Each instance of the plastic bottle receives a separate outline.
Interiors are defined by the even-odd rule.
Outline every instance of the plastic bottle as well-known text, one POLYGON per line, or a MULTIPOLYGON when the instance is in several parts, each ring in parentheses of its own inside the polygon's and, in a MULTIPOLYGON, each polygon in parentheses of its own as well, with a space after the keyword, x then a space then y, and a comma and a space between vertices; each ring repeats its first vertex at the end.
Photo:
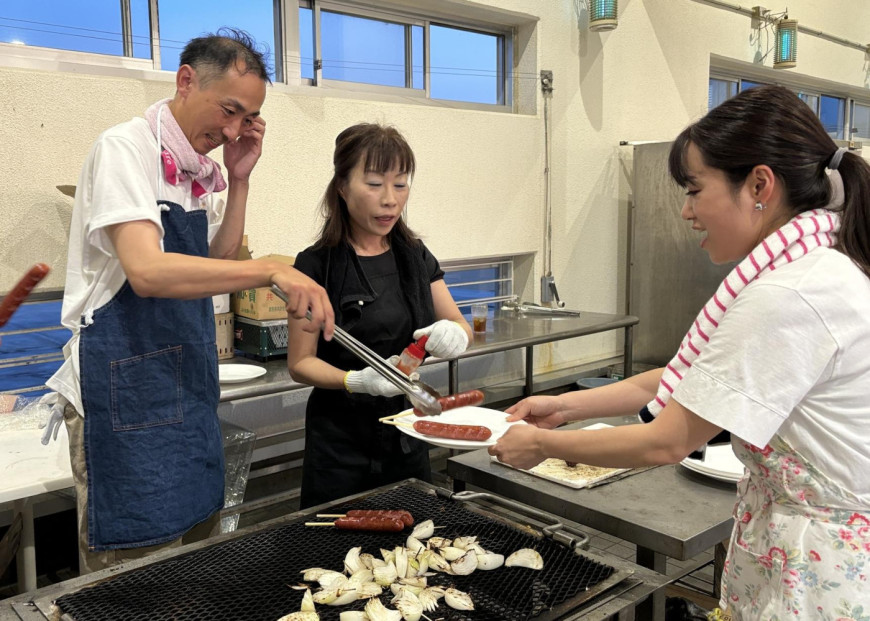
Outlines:
POLYGON ((422 363, 425 356, 425 344, 428 339, 428 335, 424 335, 417 341, 412 343, 404 349, 400 356, 397 368, 407 375, 413 373, 422 363))

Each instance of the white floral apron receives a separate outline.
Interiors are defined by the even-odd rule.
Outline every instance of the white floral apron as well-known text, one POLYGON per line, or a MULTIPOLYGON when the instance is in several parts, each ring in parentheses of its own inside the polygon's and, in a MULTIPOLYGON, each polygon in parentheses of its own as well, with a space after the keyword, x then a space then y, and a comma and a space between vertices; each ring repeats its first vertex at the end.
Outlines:
POLYGON ((735 524, 723 572, 721 608, 728 607, 734 621, 783 621, 787 619, 830 621, 870 621, 870 511, 852 494, 836 485, 798 454, 778 435, 762 450, 734 438, 732 443, 735 453, 749 470, 738 485, 738 499, 734 511, 735 524))

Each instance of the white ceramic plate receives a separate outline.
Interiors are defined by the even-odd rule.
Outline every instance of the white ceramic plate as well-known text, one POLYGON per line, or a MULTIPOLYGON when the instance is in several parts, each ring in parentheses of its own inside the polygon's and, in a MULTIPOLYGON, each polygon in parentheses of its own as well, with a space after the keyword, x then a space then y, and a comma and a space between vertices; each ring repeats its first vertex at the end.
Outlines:
POLYGON ((730 444, 707 446, 705 460, 686 458, 681 462, 684 467, 695 472, 721 481, 732 482, 738 482, 744 474, 744 466, 735 455, 730 444))
POLYGON ((261 367, 245 364, 223 364, 219 366, 219 379, 220 383, 239 383, 248 381, 266 374, 266 369, 261 367))
POLYGON ((523 420, 509 423, 505 420, 508 415, 504 412, 487 408, 474 406, 466 406, 444 412, 440 415, 436 416, 419 417, 413 414, 413 409, 406 410, 401 417, 394 418, 395 422, 412 424, 419 420, 429 420, 442 423, 485 426, 491 430, 492 434, 488 440, 481 441, 456 440, 427 436, 419 433, 412 428, 397 424, 397 428, 408 435, 435 445, 450 449, 465 450, 473 450, 493 445, 507 430, 511 426, 517 424, 526 424, 523 420))

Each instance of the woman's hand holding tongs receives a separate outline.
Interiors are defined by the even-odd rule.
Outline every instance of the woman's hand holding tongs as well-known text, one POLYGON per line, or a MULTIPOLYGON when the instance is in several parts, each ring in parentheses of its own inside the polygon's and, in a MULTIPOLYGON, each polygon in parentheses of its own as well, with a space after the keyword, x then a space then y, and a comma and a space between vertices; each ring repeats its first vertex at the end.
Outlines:
MULTIPOLYGON (((359 371, 351 371, 347 372, 344 378, 344 386, 349 393, 362 393, 376 396, 391 397, 403 394, 404 392, 369 366, 359 371)), ((387 360, 394 368, 399 360, 399 356, 392 356, 387 360)), ((403 374, 397 368, 396 373, 403 374)))

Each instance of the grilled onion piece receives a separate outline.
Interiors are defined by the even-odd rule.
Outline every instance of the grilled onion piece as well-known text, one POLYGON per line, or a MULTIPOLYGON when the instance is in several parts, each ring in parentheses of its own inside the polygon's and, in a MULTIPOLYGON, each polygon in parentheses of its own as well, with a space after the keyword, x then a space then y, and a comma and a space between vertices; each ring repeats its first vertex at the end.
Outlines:
POLYGON ((505 561, 505 566, 509 567, 513 566, 524 567, 537 570, 543 569, 544 564, 541 556, 535 549, 525 548, 512 553, 505 561))

